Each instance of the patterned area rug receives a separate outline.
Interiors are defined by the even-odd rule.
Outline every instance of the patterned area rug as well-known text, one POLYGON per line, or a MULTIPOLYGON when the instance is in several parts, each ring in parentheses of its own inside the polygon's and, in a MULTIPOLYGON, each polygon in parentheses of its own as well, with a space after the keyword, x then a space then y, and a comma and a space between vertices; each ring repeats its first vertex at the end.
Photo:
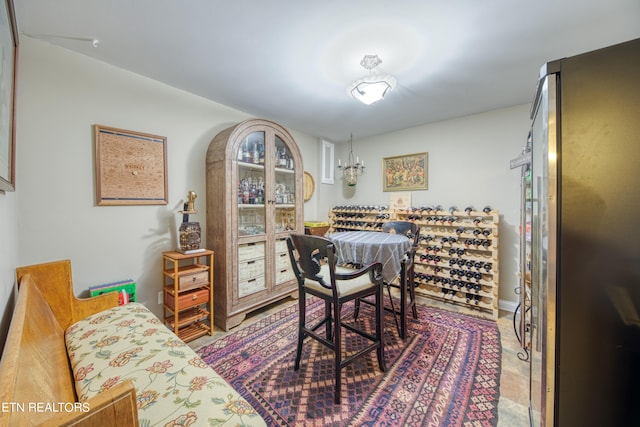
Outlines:
MULTIPOLYGON (((384 373, 379 370, 374 352, 342 370, 342 400, 340 405, 333 405, 334 387, 332 353, 325 347, 310 339, 305 340, 300 370, 293 371, 296 349, 298 308, 296 304, 201 348, 197 352, 212 368, 226 379, 273 426, 497 426, 497 406, 499 395, 501 352, 500 335, 495 322, 485 320, 418 305, 419 319, 408 321, 408 336, 404 341, 399 339, 392 314, 385 315, 385 358, 388 369, 384 373)), ((373 329, 373 311, 363 304, 358 321, 373 329)), ((355 334, 345 333, 346 353, 356 351, 359 344, 355 334)), ((307 319, 319 319, 323 310, 322 302, 315 300, 307 319)), ((352 306, 345 306, 342 311, 348 320, 352 310, 352 306)))

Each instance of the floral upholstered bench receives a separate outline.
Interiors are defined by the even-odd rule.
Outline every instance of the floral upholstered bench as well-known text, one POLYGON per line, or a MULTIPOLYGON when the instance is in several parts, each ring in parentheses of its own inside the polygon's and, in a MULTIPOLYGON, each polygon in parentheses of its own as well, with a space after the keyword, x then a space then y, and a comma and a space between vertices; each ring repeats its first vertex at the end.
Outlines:
POLYGON ((164 326, 157 317, 141 304, 131 303, 94 314, 70 326, 66 331, 65 336, 68 354, 75 380, 78 399, 83 401, 125 380, 131 380, 135 387, 140 425, 189 425, 193 424, 214 425, 265 425, 262 420, 251 406, 224 380, 216 373, 189 347, 164 326))
POLYGON ((116 293, 106 294, 93 298, 76 298, 73 292, 70 261, 64 260, 16 268, 16 274, 19 290, 0 364, 0 400, 4 407, 0 414, 0 427, 35 425, 42 426, 72 425, 76 427, 89 426, 266 426, 265 422, 241 396, 143 305, 135 303, 119 306, 116 293))

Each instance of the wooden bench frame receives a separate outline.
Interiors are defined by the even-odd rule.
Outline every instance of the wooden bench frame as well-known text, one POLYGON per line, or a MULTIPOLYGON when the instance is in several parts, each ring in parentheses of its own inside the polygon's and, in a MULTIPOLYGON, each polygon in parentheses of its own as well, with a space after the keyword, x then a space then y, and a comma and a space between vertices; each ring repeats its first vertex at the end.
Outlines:
POLYGON ((49 263, 17 268, 16 272, 19 290, 0 365, 0 426, 24 426, 33 425, 56 426, 64 425, 85 426, 138 426, 138 418, 135 391, 132 381, 126 381, 87 400, 85 404, 75 404, 78 400, 64 340, 64 332, 68 326, 90 315, 118 305, 118 299, 115 293, 106 294, 93 298, 82 299, 76 297, 73 290, 70 260, 49 263))

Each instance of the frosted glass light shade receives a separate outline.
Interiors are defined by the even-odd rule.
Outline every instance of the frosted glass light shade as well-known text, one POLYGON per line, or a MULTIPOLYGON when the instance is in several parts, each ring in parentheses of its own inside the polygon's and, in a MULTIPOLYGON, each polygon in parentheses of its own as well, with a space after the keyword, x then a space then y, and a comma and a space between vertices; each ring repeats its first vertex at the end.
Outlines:
POLYGON ((385 95, 395 87, 396 83, 396 79, 390 75, 371 75, 357 80, 351 83, 347 89, 347 93, 359 101, 367 105, 370 105, 383 99, 384 99, 385 95))

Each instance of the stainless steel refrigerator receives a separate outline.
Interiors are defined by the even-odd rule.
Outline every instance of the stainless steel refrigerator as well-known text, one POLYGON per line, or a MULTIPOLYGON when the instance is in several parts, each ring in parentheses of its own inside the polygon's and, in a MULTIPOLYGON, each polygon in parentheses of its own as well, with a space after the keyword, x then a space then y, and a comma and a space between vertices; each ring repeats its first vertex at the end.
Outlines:
POLYGON ((523 254, 523 270, 530 268, 531 282, 523 291, 524 342, 530 353, 530 410, 532 426, 640 426, 640 243, 640 39, 548 63, 542 68, 532 108, 531 197, 528 214, 523 215, 523 231, 531 220, 531 240, 523 254))

